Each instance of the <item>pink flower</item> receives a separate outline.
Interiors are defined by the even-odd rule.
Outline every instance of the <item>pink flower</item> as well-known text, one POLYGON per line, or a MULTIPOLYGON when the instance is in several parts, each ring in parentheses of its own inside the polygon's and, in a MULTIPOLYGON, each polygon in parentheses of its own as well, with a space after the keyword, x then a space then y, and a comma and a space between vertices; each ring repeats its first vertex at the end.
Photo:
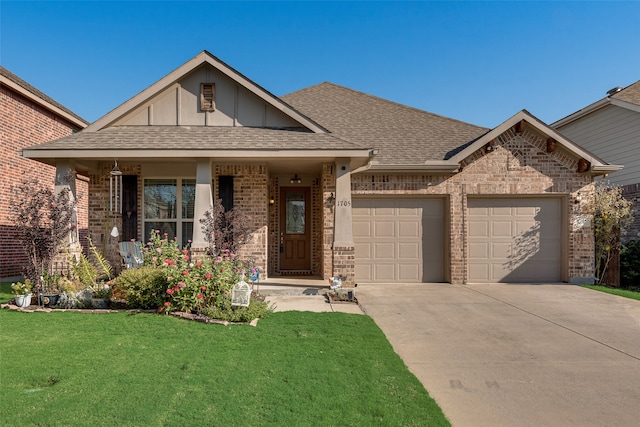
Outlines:
POLYGON ((197 268, 201 268, 202 267, 202 263, 200 262, 199 261, 196 265, 197 268))
POLYGON ((160 312, 164 311, 163 310, 163 307, 158 307, 157 311, 160 312))
POLYGON ((207 286, 201 286, 200 290, 204 292, 204 290, 205 292, 207 288, 205 287, 207 286))
POLYGON ((189 259, 189 256, 188 255, 184 255, 183 259, 186 261, 190 260, 189 259))
POLYGON ((170 275, 167 279, 167 281, 171 282, 173 279, 172 275, 171 277, 170 275))
POLYGON ((188 250, 187 249, 183 249, 182 252, 183 255, 187 255, 188 254, 188 250))
POLYGON ((164 235, 163 233, 164 237, 168 237, 168 233, 164 233, 164 235))
POLYGON ((173 288, 174 291, 178 291, 180 289, 178 285, 175 285, 173 288))
POLYGON ((188 239, 188 243, 191 244, 192 242, 192 240, 190 239, 188 239))
POLYGON ((204 277, 207 279, 211 279, 213 277, 212 273, 208 272, 206 273, 205 273, 204 277))
POLYGON ((156 257, 152 257, 152 261, 155 262, 157 262, 158 258, 156 257))
POLYGON ((166 302, 164 302, 164 306, 167 307, 168 307, 172 304, 168 301, 166 302))
POLYGON ((222 261, 222 257, 218 256, 216 262, 217 263, 221 263, 222 261))
POLYGON ((183 270, 182 273, 183 276, 188 276, 189 272, 187 270, 183 270))
POLYGON ((184 288, 186 287, 186 283, 184 282, 179 282, 178 285, 180 288, 184 288))
POLYGON ((173 289, 170 288, 166 290, 166 292, 168 295, 172 295, 174 293, 173 289))
POLYGON ((203 299, 203 295, 202 294, 198 294, 197 297, 199 300, 202 299, 203 299))
POLYGON ((162 249, 160 248, 156 248, 156 252, 159 254, 163 253, 162 252, 162 249))

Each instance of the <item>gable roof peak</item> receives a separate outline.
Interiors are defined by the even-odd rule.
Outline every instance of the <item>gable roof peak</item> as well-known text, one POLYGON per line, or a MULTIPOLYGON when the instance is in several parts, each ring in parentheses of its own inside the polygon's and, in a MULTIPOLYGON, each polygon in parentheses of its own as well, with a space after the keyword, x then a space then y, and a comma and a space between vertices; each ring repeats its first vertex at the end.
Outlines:
POLYGON ((306 116, 294 109, 279 98, 206 50, 203 50, 194 57, 122 104, 94 122, 85 129, 86 132, 95 132, 107 127, 121 117, 136 108, 173 84, 197 68, 205 64, 209 64, 227 77, 246 89, 265 102, 293 119, 314 133, 324 133, 328 131, 306 116))

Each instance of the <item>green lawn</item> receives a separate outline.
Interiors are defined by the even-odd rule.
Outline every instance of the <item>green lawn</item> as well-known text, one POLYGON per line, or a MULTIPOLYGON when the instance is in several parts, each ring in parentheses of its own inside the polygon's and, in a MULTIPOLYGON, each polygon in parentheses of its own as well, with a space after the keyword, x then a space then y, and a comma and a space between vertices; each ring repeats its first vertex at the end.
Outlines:
POLYGON ((599 291, 632 299, 640 300, 640 292, 624 289, 614 288, 598 285, 583 285, 583 287, 599 291))
POLYGON ((3 425, 92 426, 189 425, 206 426, 346 426, 350 425, 447 426, 448 422, 422 385, 409 371, 369 316, 336 313, 280 312, 260 320, 257 327, 208 325, 155 314, 20 313, 2 310, 0 314, 0 415, 3 425))
POLYGON ((12 297, 13 299, 13 292, 11 288, 11 283, 13 282, 0 282, 0 303, 4 303, 8 302, 12 297))

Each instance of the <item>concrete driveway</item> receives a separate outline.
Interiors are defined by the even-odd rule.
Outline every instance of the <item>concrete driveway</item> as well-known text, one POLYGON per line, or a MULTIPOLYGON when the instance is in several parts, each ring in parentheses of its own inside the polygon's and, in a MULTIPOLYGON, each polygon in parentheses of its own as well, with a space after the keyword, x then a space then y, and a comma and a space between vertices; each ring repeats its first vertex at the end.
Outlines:
POLYGON ((366 313, 374 319, 411 371, 419 378, 454 426, 640 426, 640 302, 565 284, 536 285, 504 284, 470 285, 430 284, 365 285, 358 286, 358 299, 366 313))

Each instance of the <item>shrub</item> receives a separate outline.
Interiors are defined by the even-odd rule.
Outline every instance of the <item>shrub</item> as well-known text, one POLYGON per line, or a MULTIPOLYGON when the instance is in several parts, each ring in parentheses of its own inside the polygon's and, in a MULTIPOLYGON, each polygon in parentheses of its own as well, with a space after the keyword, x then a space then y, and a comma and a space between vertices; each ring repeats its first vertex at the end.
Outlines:
MULTIPOLYGON (((76 229, 70 229, 69 227, 75 214, 76 203, 71 196, 70 191, 66 188, 56 194, 50 187, 44 185, 37 178, 29 178, 12 187, 9 199, 9 218, 15 226, 17 238, 29 260, 24 272, 26 277, 34 279, 39 277, 44 273, 51 273, 51 265, 53 258, 58 253, 58 246, 70 232, 77 233, 76 229)), ((65 175, 64 180, 69 180, 74 178, 65 175)))
POLYGON ((627 288, 640 289, 640 241, 631 240, 623 246, 621 252, 621 286, 627 288))
POLYGON ((139 268, 124 270, 114 281, 114 294, 126 300, 129 307, 133 308, 150 309, 154 309, 162 305, 165 299, 166 281, 166 277, 163 270, 150 266, 144 266, 139 268))
POLYGON ((244 212, 235 208, 225 212, 221 199, 217 199, 211 210, 207 210, 204 214, 204 218, 200 219, 201 227, 209 246, 209 253, 212 255, 220 255, 224 251, 232 253, 237 253, 241 246, 249 240, 251 231, 249 224, 249 219, 244 212))
POLYGON ((213 305, 207 306, 203 308, 202 313, 210 318, 235 322, 249 322, 257 318, 264 318, 273 311, 273 307, 269 307, 267 303, 258 295, 253 293, 248 307, 236 307, 231 305, 231 299, 229 295, 225 294, 218 295, 213 305))

